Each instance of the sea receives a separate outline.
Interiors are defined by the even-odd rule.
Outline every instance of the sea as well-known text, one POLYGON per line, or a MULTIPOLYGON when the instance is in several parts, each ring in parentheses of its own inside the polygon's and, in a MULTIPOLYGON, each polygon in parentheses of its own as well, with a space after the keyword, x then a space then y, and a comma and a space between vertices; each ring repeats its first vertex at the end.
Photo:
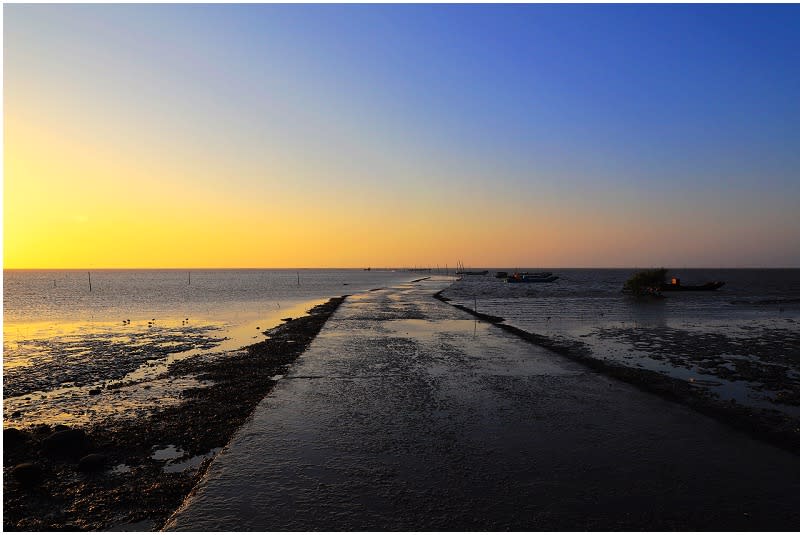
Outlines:
POLYGON ((396 270, 316 269, 282 270, 243 269, 234 270, 4 270, 3 278, 3 386, 4 426, 47 424, 88 425, 105 419, 144 414, 155 406, 178 402, 180 390, 203 385, 191 379, 172 379, 161 377, 167 366, 176 360, 200 354, 216 355, 236 350, 264 339, 264 332, 282 323, 282 319, 303 316, 307 310, 334 297, 394 285, 421 277, 419 273, 396 270))
MULTIPOLYGON (((306 269, 289 270, 5 270, 3 282, 3 426, 46 424, 84 425, 145 414, 154 407, 180 402, 179 391, 205 384, 195 378, 169 378, 164 372, 171 362, 196 355, 218 356, 262 340, 265 331, 333 297, 401 284, 428 274, 401 270, 306 269)), ((637 269, 488 268, 488 275, 464 275, 443 292, 454 302, 499 317, 522 329, 570 344, 621 365, 648 369, 677 378, 722 399, 800 417, 800 269, 670 269, 685 285, 724 280, 725 285, 717 291, 668 293, 664 299, 635 299, 621 293, 622 285, 637 269), (560 278, 552 283, 510 284, 494 276, 496 271, 551 271, 560 278)))
POLYGON ((712 292, 664 292, 664 299, 637 299, 621 293, 622 286, 638 269, 591 269, 491 268, 488 275, 465 275, 442 293, 453 302, 484 313, 505 318, 506 322, 521 329, 582 348, 596 358, 611 360, 620 365, 652 370, 682 380, 720 399, 800 417, 800 269, 670 269, 668 277, 679 277, 683 285, 701 284, 712 281, 724 281, 726 285, 712 292), (509 284, 494 276, 497 271, 516 272, 551 272, 560 278, 551 283, 509 284))

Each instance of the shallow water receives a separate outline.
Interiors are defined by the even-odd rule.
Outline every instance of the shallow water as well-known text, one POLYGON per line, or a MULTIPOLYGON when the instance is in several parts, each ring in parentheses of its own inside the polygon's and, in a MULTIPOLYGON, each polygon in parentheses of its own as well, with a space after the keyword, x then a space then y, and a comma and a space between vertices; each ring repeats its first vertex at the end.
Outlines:
POLYGON ((137 414, 155 405, 178 403, 180 390, 203 385, 191 378, 172 380, 158 378, 172 361, 199 354, 220 355, 264 339, 264 332, 281 323, 282 318, 299 316, 328 298, 368 290, 420 277, 410 272, 347 270, 226 270, 190 271, 166 270, 92 270, 90 291, 87 271, 64 270, 4 271, 4 323, 3 327, 4 425, 31 425, 37 423, 87 424, 104 418, 137 414))
POLYGON ((627 366, 646 368, 687 381, 724 399, 752 406, 776 409, 800 417, 797 396, 800 391, 800 270, 734 270, 730 269, 710 270, 688 269, 671 271, 671 275, 679 276, 684 284, 695 284, 715 280, 725 281, 726 285, 714 292, 667 293, 664 300, 637 300, 620 294, 625 281, 636 269, 564 269, 552 271, 561 278, 552 283, 509 284, 492 276, 465 276, 443 293, 454 302, 485 313, 505 318, 506 322, 529 332, 583 344, 596 357, 614 360, 627 366))

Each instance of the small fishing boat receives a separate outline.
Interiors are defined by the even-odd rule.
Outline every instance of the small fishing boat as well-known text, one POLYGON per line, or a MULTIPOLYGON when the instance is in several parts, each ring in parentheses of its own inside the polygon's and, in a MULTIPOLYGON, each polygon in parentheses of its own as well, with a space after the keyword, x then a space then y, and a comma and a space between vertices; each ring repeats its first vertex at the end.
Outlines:
POLYGON ((503 279, 508 278, 508 273, 504 271, 497 271, 495 275, 496 278, 500 278, 503 279))
POLYGON ((520 275, 537 278, 547 278, 553 276, 553 272, 536 272, 534 273, 524 272, 520 275))
POLYGON ((720 281, 708 282, 701 285, 682 285, 679 278, 673 278, 669 284, 662 284, 659 288, 660 291, 713 291, 723 286, 726 282, 720 281))
POLYGON ((506 279, 508 283, 548 283, 553 282, 560 277, 550 274, 544 274, 545 276, 538 274, 516 273, 514 275, 510 276, 506 279))

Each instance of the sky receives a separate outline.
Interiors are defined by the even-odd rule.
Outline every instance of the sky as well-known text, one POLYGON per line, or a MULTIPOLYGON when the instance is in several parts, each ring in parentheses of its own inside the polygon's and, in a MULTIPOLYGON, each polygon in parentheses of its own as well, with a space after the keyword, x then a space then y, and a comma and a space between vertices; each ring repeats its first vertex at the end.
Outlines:
POLYGON ((111 5, 4 5, 4 117, 3 268, 148 268, 453 266, 459 260, 469 267, 800 267, 800 5, 111 5))

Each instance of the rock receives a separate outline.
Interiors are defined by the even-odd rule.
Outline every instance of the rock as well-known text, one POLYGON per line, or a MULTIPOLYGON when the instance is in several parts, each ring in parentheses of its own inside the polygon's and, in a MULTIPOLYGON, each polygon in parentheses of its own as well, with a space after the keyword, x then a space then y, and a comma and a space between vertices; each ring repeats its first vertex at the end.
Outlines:
POLYGON ((107 463, 108 457, 101 454, 93 453, 83 457, 79 460, 77 469, 82 472, 94 472, 101 471, 107 463))
POLYGON ((25 486, 34 486, 39 484, 43 478, 43 472, 40 466, 33 463, 27 462, 15 465, 11 470, 12 477, 21 484, 25 486))
POLYGON ((84 431, 80 429, 65 429, 54 433, 46 438, 42 442, 42 450, 45 455, 56 457, 79 457, 84 454, 88 446, 88 440, 84 431))
POLYGON ((26 433, 16 428, 7 428, 3 430, 3 443, 4 447, 9 449, 16 448, 25 443, 27 439, 26 433))

